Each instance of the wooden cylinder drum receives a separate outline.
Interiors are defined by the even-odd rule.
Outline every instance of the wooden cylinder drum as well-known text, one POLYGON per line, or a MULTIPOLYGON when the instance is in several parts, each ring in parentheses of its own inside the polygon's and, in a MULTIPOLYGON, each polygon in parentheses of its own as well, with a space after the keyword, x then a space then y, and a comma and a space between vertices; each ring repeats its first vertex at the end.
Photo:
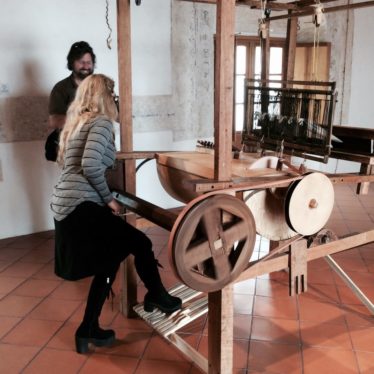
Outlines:
MULTIPOLYGON (((290 228, 286 220, 285 213, 285 199, 288 188, 270 188, 262 190, 248 191, 244 193, 244 200, 251 211, 254 217, 256 224, 256 229, 258 234, 270 240, 276 241, 285 240, 291 238, 298 234, 290 228)), ((251 164, 251 169, 261 169, 265 167, 271 169, 276 170, 278 163, 278 158, 273 156, 266 156, 257 160, 251 164)), ((283 167, 287 170, 286 166, 283 167)))
POLYGON ((325 175, 318 172, 314 172, 304 176, 301 180, 293 183, 289 188, 286 196, 285 205, 286 209, 285 212, 288 225, 296 232, 302 235, 311 235, 316 233, 324 227, 328 220, 333 209, 334 201, 334 190, 331 180, 325 175))

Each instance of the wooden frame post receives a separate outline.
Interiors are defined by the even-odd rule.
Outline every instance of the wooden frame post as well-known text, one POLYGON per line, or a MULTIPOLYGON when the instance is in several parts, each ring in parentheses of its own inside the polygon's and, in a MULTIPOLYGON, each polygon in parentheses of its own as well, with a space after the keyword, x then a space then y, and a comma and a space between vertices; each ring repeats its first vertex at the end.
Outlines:
POLYGON ((233 373, 233 285, 229 285, 220 291, 209 293, 208 298, 209 307, 208 312, 208 374, 229 373, 233 373))
MULTIPOLYGON (((369 193, 370 182, 362 182, 357 184, 356 192, 357 194, 366 195, 369 193)), ((360 169, 360 174, 366 175, 370 175, 374 174, 374 166, 369 164, 361 164, 360 169)))
MULTIPOLYGON (((288 63, 283 63, 283 80, 293 80, 294 76, 294 72, 296 52, 297 30, 298 18, 292 17, 287 20, 287 26, 286 43, 284 52, 283 57, 283 61, 288 63)), ((293 12, 289 11, 289 15, 293 12)))
MULTIPOLYGON (((270 50, 270 46, 269 23, 268 19, 264 19, 265 31, 265 36, 262 32, 260 35, 261 60, 261 75, 262 85, 264 86, 266 85, 265 81, 269 78, 269 70, 270 50)), ((267 95, 261 95, 261 112, 265 114, 268 110, 268 103, 269 99, 268 99, 267 95)))
MULTIPOLYGON (((214 178, 218 181, 227 181, 231 179, 232 138, 233 111, 234 66, 235 36, 235 0, 217 0, 216 33, 215 66, 214 117, 214 137, 215 143, 214 166, 214 178)), ((220 291, 209 293, 208 298, 209 309, 208 316, 209 323, 208 328, 208 360, 209 366, 208 373, 212 374, 225 373, 231 373, 233 366, 233 288, 230 284, 220 291)))
MULTIPOLYGON (((119 116, 121 139, 121 152, 133 152, 132 108, 132 78, 131 55, 131 25, 130 0, 117 0, 117 24, 118 46, 119 93, 120 102, 119 109, 119 116)), ((121 264, 121 282, 122 286, 121 293, 121 311, 128 317, 136 315, 131 308, 137 303, 137 278, 133 258, 130 257, 121 264)), ((135 194, 136 189, 135 160, 129 159, 123 161, 123 186, 126 191, 135 194)), ((135 217, 130 215, 127 221, 131 224, 136 225, 135 217)))
POLYGON ((226 181, 231 179, 231 164, 232 140, 231 136, 232 132, 233 106, 234 68, 234 50, 235 40, 234 36, 235 32, 235 0, 217 0, 216 32, 215 66, 214 99, 214 133, 215 147, 214 162, 215 160, 214 175, 215 179, 219 181, 226 181))

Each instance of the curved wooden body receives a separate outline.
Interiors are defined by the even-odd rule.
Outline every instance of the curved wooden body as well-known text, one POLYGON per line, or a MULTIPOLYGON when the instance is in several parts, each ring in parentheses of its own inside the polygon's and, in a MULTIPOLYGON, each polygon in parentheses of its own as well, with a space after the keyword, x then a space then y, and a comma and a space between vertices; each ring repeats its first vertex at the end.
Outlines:
MULTIPOLYGON (((171 152, 169 153, 161 153, 156 155, 158 176, 163 187, 170 195, 179 201, 187 203, 203 193, 194 192, 192 186, 188 182, 192 180, 205 179, 214 179, 214 158, 213 154, 201 152, 171 152)), ((272 176, 277 175, 281 176, 285 174, 284 172, 275 170, 274 157, 265 157, 259 158, 247 156, 245 159, 232 159, 232 178, 263 176, 272 176)))

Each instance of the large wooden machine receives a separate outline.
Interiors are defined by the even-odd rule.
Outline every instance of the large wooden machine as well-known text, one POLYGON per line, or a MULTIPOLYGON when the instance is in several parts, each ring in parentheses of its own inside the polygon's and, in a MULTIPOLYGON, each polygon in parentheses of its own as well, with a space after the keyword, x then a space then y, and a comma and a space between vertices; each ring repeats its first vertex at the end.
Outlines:
MULTIPOLYGON (((123 162, 124 174, 122 188, 113 192, 115 198, 131 211, 170 231, 168 247, 171 266, 181 282, 169 292, 182 298, 184 309, 170 316, 157 312, 145 313, 141 303, 134 308, 138 314, 187 356, 191 358, 204 373, 232 373, 233 317, 232 284, 236 282, 274 271, 288 269, 290 296, 307 291, 307 262, 323 256, 374 315, 374 306, 338 266, 329 255, 374 241, 374 229, 339 239, 331 230, 324 228, 334 206, 334 183, 358 183, 358 193, 367 193, 369 183, 374 181, 373 169, 374 157, 372 150, 358 149, 357 143, 374 140, 374 130, 333 126, 332 118, 335 99, 334 83, 292 81, 291 69, 296 28, 295 19, 290 17, 287 37, 289 61, 285 76, 286 81, 271 82, 267 80, 265 68, 260 81, 248 81, 246 88, 246 121, 242 141, 248 152, 232 152, 232 117, 234 57, 234 23, 236 3, 255 7, 261 4, 255 1, 205 0, 201 2, 217 4, 217 18, 215 73, 215 101, 214 152, 132 152, 131 106, 131 56, 129 48, 120 48, 130 44, 130 6, 128 0, 118 0, 118 18, 120 77, 120 103, 122 137, 121 141, 122 151, 117 158, 123 162), (186 205, 177 213, 163 209, 137 197, 135 191, 135 159, 156 158, 160 181, 169 194, 186 205), (208 340, 209 348, 208 358, 204 357, 182 339, 178 334, 178 329, 205 313, 209 314, 208 340), (333 157, 361 163, 360 174, 328 174, 306 169, 302 161, 297 167, 293 162, 294 156, 324 162, 333 157), (267 255, 255 261, 251 261, 256 235, 260 235, 270 240, 272 249, 267 255), (332 147, 334 139, 343 139, 343 145, 336 147, 332 147)), ((129 315, 136 298, 136 282, 131 261, 123 266, 123 311, 129 315)), ((299 13, 298 2, 282 3, 271 1, 269 7, 299 13)), ((300 1, 309 13, 310 1, 300 1)), ((264 42, 263 63, 268 54, 264 42)))

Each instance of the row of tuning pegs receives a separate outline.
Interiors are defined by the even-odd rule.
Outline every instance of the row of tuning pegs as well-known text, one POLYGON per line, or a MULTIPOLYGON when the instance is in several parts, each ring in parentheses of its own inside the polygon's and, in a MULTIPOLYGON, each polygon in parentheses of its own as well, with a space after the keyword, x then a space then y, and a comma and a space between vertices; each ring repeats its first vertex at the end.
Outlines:
MULTIPOLYGON (((214 142, 202 140, 197 140, 197 144, 198 146, 210 149, 214 149, 214 142)), ((239 152, 242 150, 237 147, 233 145, 232 146, 232 151, 235 152, 239 152)))
POLYGON ((214 149, 214 143, 210 141, 201 140, 197 140, 197 144, 202 147, 210 149, 214 149))

